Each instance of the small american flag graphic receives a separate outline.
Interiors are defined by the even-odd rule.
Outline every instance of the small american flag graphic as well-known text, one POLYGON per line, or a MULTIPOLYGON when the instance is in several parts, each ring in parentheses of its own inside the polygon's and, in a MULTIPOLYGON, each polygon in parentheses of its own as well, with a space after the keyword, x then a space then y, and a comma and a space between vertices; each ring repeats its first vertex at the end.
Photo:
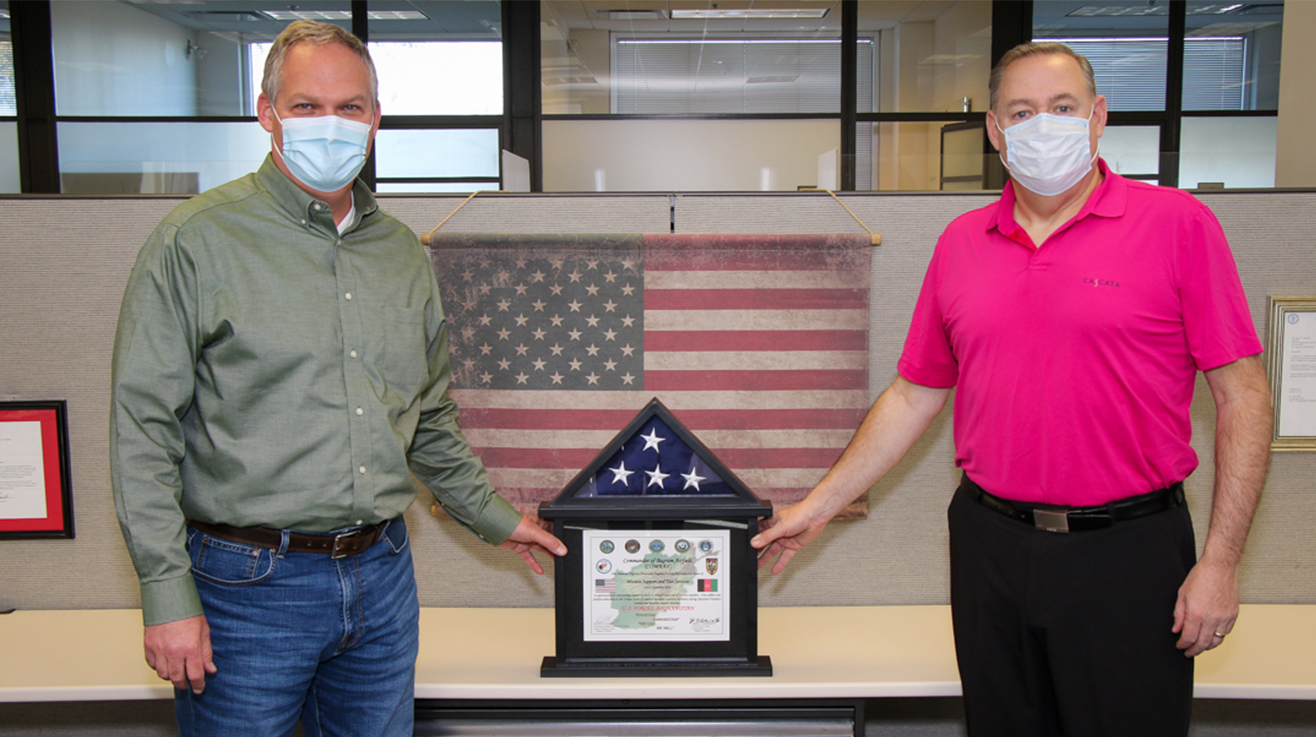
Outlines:
MULTIPOLYGON (((443 235, 433 239, 432 255, 447 315, 453 371, 452 395, 461 408, 460 425, 500 492, 525 512, 550 499, 603 449, 651 397, 658 398, 762 499, 788 505, 803 497, 839 456, 867 409, 868 299, 871 242, 868 236, 796 236, 656 235, 547 236, 443 235)), ((867 506, 862 498, 848 513, 860 517, 867 506)))

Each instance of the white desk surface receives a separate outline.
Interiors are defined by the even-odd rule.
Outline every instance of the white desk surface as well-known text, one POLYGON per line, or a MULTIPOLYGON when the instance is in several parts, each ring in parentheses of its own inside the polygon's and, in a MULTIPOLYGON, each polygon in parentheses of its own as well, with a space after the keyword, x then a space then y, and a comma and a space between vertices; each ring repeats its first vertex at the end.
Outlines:
MULTIPOLYGON (((759 651, 773 658, 773 677, 669 678, 540 678, 541 657, 554 654, 554 617, 551 609, 422 609, 416 697, 443 699, 657 699, 926 697, 959 695, 948 607, 938 606, 761 608, 759 651)), ((135 700, 172 698, 172 688, 143 664, 140 610, 45 610, 0 615, 0 702, 135 700)), ((1316 700, 1316 606, 1245 605, 1235 630, 1221 647, 1198 658, 1195 696, 1205 698, 1316 700)))

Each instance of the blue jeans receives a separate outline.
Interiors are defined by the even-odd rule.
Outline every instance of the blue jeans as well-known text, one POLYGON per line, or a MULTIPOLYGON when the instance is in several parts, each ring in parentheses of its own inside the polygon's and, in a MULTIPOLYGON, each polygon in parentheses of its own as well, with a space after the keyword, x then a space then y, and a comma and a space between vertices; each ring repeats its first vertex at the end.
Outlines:
POLYGON ((306 737, 412 735, 414 718, 414 670, 418 647, 418 599, 405 522, 399 517, 391 522, 377 543, 359 555, 335 560, 326 554, 284 552, 287 536, 278 551, 215 538, 188 527, 188 545, 197 586, 209 627, 217 673, 208 676, 202 695, 179 689, 175 693, 175 709, 180 735, 260 737, 291 734, 300 716, 306 737))

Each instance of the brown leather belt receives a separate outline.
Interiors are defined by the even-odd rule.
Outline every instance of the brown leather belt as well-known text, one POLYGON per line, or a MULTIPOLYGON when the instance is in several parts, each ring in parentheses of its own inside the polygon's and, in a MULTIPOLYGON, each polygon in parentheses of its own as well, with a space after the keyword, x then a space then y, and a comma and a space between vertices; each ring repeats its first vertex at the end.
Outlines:
MULTIPOLYGON (((287 552, 328 554, 335 559, 356 555, 370 548, 380 538, 384 525, 376 524, 332 534, 312 534, 289 532, 287 552)), ((279 549, 282 544, 282 531, 260 527, 235 527, 230 525, 206 523, 188 520, 187 524, 203 533, 221 539, 264 548, 279 549)))

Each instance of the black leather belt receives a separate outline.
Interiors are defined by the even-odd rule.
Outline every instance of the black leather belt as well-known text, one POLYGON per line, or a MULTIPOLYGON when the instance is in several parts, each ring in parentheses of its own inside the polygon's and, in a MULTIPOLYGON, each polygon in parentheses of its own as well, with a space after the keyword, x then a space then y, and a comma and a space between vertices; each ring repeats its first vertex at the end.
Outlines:
MULTIPOLYGON (((384 528, 384 524, 375 524, 332 534, 289 533, 288 552, 328 554, 335 559, 356 555, 370 548, 379 538, 384 528)), ((278 549, 282 543, 282 531, 260 527, 235 527, 230 525, 206 523, 188 520, 187 524, 206 534, 217 538, 263 548, 278 549)))
POLYGON ((1178 507, 1185 503, 1183 484, 1179 481, 1167 488, 1115 501, 1104 505, 1078 508, 1020 502, 1000 498, 985 491, 964 474, 961 486, 973 499, 990 509, 1043 531, 1063 533, 1106 528, 1118 521, 1129 520, 1154 514, 1178 507))

